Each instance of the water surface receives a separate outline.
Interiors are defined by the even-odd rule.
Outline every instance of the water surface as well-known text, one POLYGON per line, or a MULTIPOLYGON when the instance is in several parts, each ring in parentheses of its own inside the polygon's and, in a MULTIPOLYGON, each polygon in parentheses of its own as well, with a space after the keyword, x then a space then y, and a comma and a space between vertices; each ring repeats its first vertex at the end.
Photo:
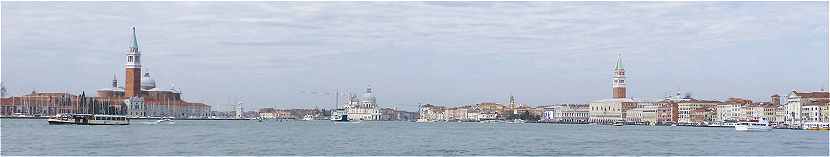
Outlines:
POLYGON ((48 125, 45 120, 2 119, 1 123, 2 143, 0 155, 813 155, 828 156, 828 132, 793 130, 774 130, 770 132, 737 132, 730 128, 673 127, 661 126, 630 126, 618 127, 599 125, 554 124, 459 123, 367 122, 345 124, 322 121, 257 122, 253 121, 194 121, 180 120, 172 125, 157 125, 141 121, 132 121, 131 125, 113 126, 48 125))

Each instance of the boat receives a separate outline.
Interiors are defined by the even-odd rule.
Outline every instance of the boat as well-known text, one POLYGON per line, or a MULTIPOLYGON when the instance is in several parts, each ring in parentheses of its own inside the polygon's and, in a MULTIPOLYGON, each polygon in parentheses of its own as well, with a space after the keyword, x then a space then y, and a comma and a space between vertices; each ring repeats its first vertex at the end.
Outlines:
POLYGON ((738 131, 769 131, 772 129, 769 123, 766 119, 762 118, 758 120, 739 121, 735 126, 735 130, 738 131))
POLYGON ((47 121, 51 125, 61 125, 65 124, 84 125, 129 125, 129 120, 126 116, 120 115, 114 115, 92 114, 59 114, 54 116, 49 117, 47 121))
POLYGON ((480 121, 480 123, 502 123, 505 121, 499 120, 484 120, 480 121))
POLYGON ((512 124, 521 123, 526 123, 526 120, 520 119, 514 119, 511 121, 506 122, 509 123, 514 123, 512 124))
POLYGON ((416 120, 416 122, 422 123, 433 122, 431 120, 419 118, 419 119, 416 120))
POLYGON ((332 116, 331 114, 330 120, 336 122, 349 122, 349 118, 347 112, 346 113, 345 109, 337 109, 334 111, 332 111, 332 116))
POLYGON ((625 125, 624 121, 620 120, 616 121, 611 124, 614 126, 624 126, 625 125))
POLYGON ((158 120, 154 123, 159 124, 175 124, 175 121, 171 120, 173 119, 168 118, 164 118, 159 120, 158 120))
POLYGON ((302 120, 306 121, 310 121, 315 119, 314 118, 312 115, 306 114, 303 118, 302 120))

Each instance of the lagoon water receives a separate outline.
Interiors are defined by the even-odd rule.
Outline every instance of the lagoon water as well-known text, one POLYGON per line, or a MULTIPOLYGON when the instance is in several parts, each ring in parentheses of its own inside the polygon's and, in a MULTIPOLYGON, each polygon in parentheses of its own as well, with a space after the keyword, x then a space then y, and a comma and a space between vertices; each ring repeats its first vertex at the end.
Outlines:
POLYGON ((730 128, 675 127, 661 126, 627 126, 619 127, 600 125, 551 124, 528 123, 524 124, 489 123, 435 123, 389 122, 333 123, 329 121, 211 121, 179 120, 173 125, 158 125, 136 120, 125 126, 48 125, 45 119, 2 119, 0 155, 299 155, 807 155, 828 156, 828 132, 795 130, 775 130, 768 132, 737 132, 730 128))

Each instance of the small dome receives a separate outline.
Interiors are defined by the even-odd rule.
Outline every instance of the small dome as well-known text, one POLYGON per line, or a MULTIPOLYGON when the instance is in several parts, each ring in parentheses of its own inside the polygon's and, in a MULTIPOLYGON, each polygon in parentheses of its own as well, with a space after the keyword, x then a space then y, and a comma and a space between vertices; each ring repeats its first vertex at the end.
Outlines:
POLYGON ((148 90, 155 88, 156 86, 155 80, 151 77, 150 77, 149 73, 145 73, 143 77, 141 79, 141 89, 148 90))

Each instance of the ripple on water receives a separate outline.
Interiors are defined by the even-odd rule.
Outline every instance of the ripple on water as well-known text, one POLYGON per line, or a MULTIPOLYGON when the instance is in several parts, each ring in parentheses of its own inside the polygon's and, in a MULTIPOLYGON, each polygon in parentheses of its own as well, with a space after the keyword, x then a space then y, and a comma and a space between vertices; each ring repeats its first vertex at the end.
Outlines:
POLYGON ((259 123, 248 121, 179 121, 174 125, 137 125, 101 127, 97 126, 51 126, 41 120, 2 120, 2 155, 89 155, 95 151, 101 155, 315 155, 820 155, 827 155, 828 133, 821 133, 791 130, 777 130, 765 133, 737 133, 732 129, 712 128, 641 126, 612 127, 601 125, 558 124, 525 124, 439 123, 379 122, 370 122, 342 125, 335 125, 328 121, 310 122, 287 122, 259 123))

